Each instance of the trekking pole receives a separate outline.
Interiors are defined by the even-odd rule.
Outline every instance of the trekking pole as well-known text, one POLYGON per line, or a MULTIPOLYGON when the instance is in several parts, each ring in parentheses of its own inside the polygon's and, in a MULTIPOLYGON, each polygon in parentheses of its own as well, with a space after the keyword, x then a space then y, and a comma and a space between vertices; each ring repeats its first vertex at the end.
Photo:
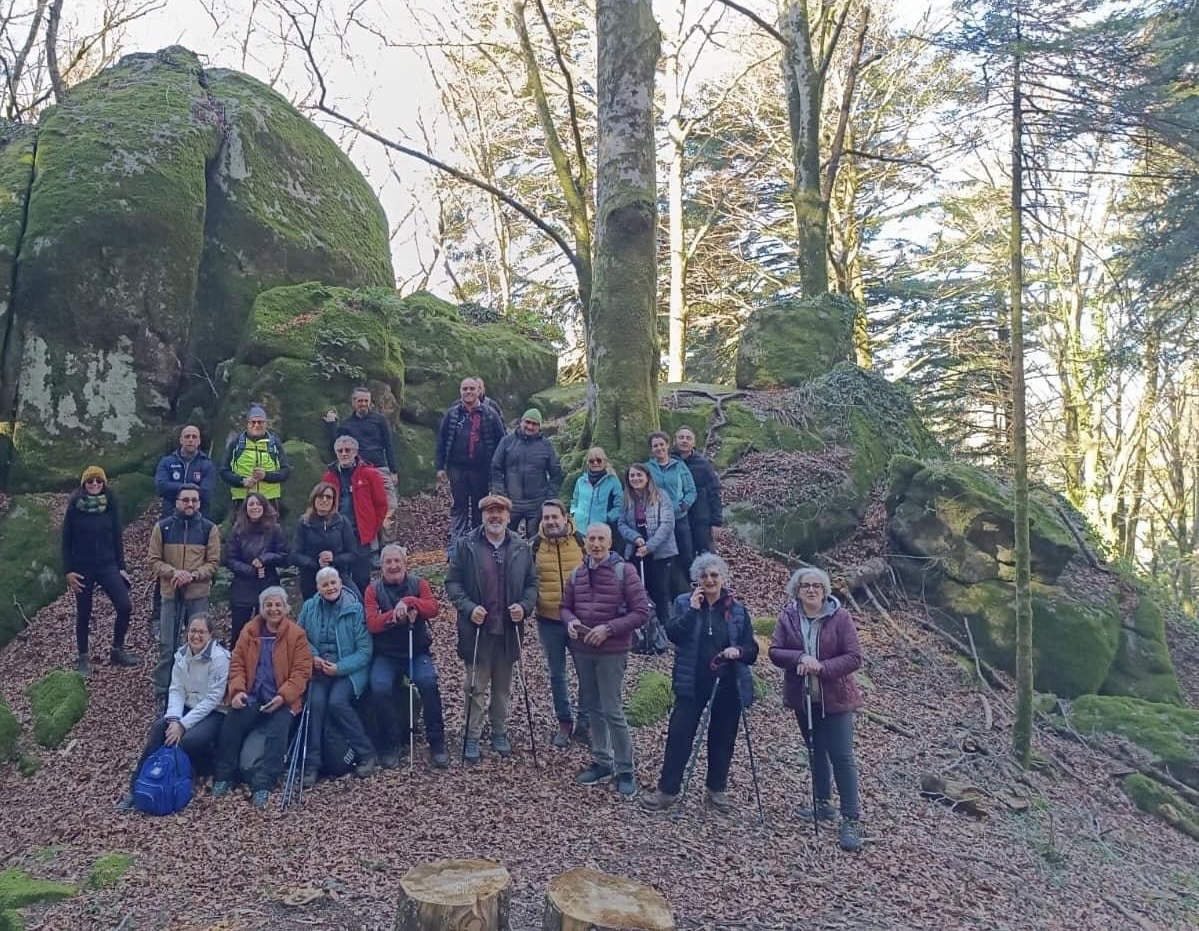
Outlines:
POLYGON ((759 823, 766 824, 766 819, 761 801, 759 783, 748 718, 747 711, 742 701, 741 708, 741 718, 749 759, 752 780, 759 817, 759 823))
POLYGON ((814 836, 819 836, 819 815, 814 776, 814 761, 815 763, 813 719, 811 693, 809 687, 808 677, 804 675, 802 679, 804 689, 807 730, 803 735, 808 757, 812 804, 814 836))
POLYGON ((473 700, 475 689, 477 658, 481 625, 475 625, 475 632, 470 674, 464 712, 465 721, 464 726, 461 760, 465 765, 466 751, 473 700))
POLYGON ((301 734, 298 727, 297 732, 292 739, 288 752, 288 767, 286 772, 281 800, 281 810, 286 810, 291 803, 295 787, 295 782, 300 751, 301 734))
POLYGON ((682 804, 687 792, 698 757, 699 746, 706 732, 712 709, 720 682, 719 676, 713 684, 711 693, 702 711, 691 751, 685 771, 678 802, 675 807, 674 819, 678 820, 682 814, 682 804))
POLYGON ((414 636, 413 630, 414 620, 410 618, 408 626, 408 678, 410 763, 409 768, 411 773, 414 766, 414 749, 415 745, 414 728, 414 691, 415 687, 414 676, 414 658, 413 654, 414 636))
POLYGON ((306 760, 310 720, 310 705, 306 693, 304 706, 301 713, 300 726, 300 732, 302 737, 300 759, 299 802, 302 803, 304 794, 303 774, 306 769, 306 760))
POLYGON ((516 630, 516 636, 518 651, 517 669, 521 688, 524 695, 524 701, 529 732, 531 752, 535 769, 538 767, 531 702, 524 674, 523 649, 520 630, 516 630))

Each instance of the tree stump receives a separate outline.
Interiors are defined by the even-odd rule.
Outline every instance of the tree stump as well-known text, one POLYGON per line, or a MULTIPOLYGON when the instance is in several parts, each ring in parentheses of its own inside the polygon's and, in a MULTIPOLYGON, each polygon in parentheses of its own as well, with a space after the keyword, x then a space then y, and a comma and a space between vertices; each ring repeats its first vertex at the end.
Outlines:
POLYGON ((511 876, 503 865, 491 861, 475 859, 444 859, 413 867, 401 880, 401 895, 394 931, 509 931, 509 904, 511 876))
POLYGON ((545 896, 542 924, 542 931, 672 931, 675 926, 668 903, 657 891, 643 884, 588 868, 578 868, 558 876, 550 884, 545 896))

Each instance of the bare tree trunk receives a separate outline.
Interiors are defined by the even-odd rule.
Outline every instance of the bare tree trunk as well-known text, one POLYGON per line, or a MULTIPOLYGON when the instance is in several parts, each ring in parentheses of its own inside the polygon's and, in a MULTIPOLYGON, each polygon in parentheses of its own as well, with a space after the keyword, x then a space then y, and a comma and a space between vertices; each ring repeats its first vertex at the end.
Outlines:
POLYGON ((20 84, 27 62, 40 31, 48 0, 38 0, 24 43, 14 58, 12 65, 8 70, 8 78, 7 99, 5 105, 5 112, 8 119, 13 120, 18 118, 21 112, 19 97, 20 84))
POLYGON ((656 172, 653 102, 653 83, 660 47, 660 36, 650 0, 596 0, 597 48, 598 145, 595 275, 590 316, 588 405, 591 442, 604 446, 610 456, 624 463, 644 454, 646 434, 658 427, 657 380, 661 354, 656 329, 657 267, 655 242, 657 229, 656 172))
POLYGON ((63 4, 63 0, 51 0, 48 17, 46 32, 46 50, 47 68, 56 102, 61 102, 65 97, 65 88, 58 64, 57 53, 58 34, 63 4))
POLYGON ((680 117, 681 101, 679 95, 679 48, 666 56, 664 80, 666 91, 665 111, 668 116, 667 132, 671 143, 668 176, 668 224, 670 267, 668 361, 668 382, 682 382, 685 376, 685 268, 687 260, 684 246, 683 187, 685 135, 680 117))
POLYGON ((1124 525, 1120 529, 1120 555, 1130 560, 1135 558, 1139 522, 1144 505, 1149 438, 1148 423, 1158 403, 1160 375, 1160 329, 1155 320, 1150 326, 1144 352, 1144 371, 1145 382, 1137 416, 1137 445, 1134 452, 1128 494, 1129 504, 1124 525))

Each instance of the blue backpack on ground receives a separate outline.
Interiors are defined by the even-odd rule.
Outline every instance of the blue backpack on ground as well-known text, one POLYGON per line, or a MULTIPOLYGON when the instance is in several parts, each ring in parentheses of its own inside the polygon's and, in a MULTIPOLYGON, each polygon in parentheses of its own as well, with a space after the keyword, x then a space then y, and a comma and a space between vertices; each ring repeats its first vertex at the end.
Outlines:
POLYGON ((160 816, 172 814, 186 807, 192 796, 192 768, 190 760, 186 753, 177 747, 162 746, 149 756, 139 772, 134 785, 133 794, 135 807, 143 813, 160 816))

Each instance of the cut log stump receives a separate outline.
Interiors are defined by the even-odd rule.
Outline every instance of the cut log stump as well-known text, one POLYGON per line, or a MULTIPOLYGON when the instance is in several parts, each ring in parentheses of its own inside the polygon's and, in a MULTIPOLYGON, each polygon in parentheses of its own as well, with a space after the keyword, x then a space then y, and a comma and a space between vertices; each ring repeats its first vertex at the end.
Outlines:
POLYGON ((542 931, 672 931, 675 926, 668 903, 657 891, 643 884, 588 868, 578 868, 558 876, 551 882, 545 895, 542 931))
POLYGON ((474 859, 444 859, 414 867, 400 880, 401 894, 394 931, 509 931, 509 904, 511 876, 503 865, 491 861, 474 859))

